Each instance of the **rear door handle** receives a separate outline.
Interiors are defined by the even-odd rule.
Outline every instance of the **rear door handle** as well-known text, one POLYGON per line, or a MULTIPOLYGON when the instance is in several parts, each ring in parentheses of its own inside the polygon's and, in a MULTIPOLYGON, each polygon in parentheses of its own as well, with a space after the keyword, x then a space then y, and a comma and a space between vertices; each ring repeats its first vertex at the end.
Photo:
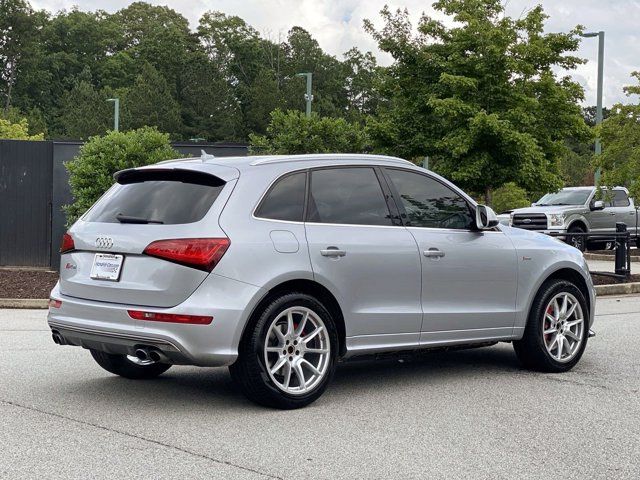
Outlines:
POLYGON ((430 248, 427 250, 423 251, 423 253, 425 257, 436 258, 444 257, 446 253, 436 248, 430 248))
POLYGON ((325 257, 332 257, 334 258, 343 257, 347 254, 345 250, 338 249, 337 247, 327 247, 327 249, 320 250, 320 254, 325 257))

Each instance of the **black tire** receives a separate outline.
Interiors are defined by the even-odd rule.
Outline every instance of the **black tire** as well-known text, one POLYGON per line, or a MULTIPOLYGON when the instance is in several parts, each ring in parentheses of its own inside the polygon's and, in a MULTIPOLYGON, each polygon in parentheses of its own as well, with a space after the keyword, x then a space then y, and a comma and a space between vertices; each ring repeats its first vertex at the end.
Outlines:
POLYGON ((576 365, 583 354, 587 344, 589 333, 587 303, 583 294, 574 284, 566 280, 554 279, 543 284, 535 298, 530 311, 523 338, 513 342, 515 352, 522 365, 526 368, 531 370, 556 373, 568 371, 576 365), (546 348, 542 331, 547 305, 555 295, 564 292, 568 292, 576 298, 581 306, 584 318, 583 335, 582 342, 571 361, 563 363, 553 358, 546 348))
POLYGON ((124 355, 118 355, 110 354, 100 351, 91 349, 90 352, 95 361, 105 370, 116 375, 131 379, 151 379, 156 377, 168 370, 171 366, 170 364, 154 363, 147 365, 139 365, 131 361, 124 355))
POLYGON ((586 250, 587 241, 586 237, 581 235, 571 236, 570 233, 585 233, 585 230, 581 226, 575 225, 570 227, 568 231, 569 235, 567 235, 565 242, 568 244, 573 246, 583 252, 586 250))
POLYGON ((246 329, 239 347, 239 355, 237 361, 228 368, 232 378, 246 397, 257 404, 278 409, 295 409, 309 405, 323 394, 331 380, 335 369, 338 349, 338 340, 336 327, 331 315, 325 307, 314 297, 303 293, 294 292, 281 295, 273 299, 263 308, 256 312, 246 329), (322 320, 328 334, 330 348, 327 368, 324 375, 315 387, 305 394, 292 395, 278 388, 268 373, 264 358, 264 345, 270 326, 280 313, 291 307, 302 307, 310 309, 322 320))
POLYGON ((595 242, 591 241, 587 243, 587 250, 592 251, 601 251, 614 250, 615 245, 615 241, 599 241, 595 242))

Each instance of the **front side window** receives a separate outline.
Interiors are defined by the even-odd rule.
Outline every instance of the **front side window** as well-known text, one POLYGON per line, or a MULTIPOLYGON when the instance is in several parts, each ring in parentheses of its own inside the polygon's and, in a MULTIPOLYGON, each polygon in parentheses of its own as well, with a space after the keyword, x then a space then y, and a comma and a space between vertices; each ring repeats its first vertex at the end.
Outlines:
POLYGON ((359 225, 392 225, 391 219, 384 195, 376 174, 372 168, 336 168, 332 169, 312 170, 307 221, 317 223, 354 224, 359 225))
POLYGON ((288 175, 279 179, 268 192, 256 211, 256 217, 288 221, 302 221, 303 217, 306 180, 306 171, 288 175))
POLYGON ((469 206, 463 197, 438 181, 422 174, 396 169, 385 169, 400 196, 406 215, 405 221, 408 226, 432 228, 463 229, 470 229, 473 224, 473 220, 469 206))
POLYGON ((630 202, 628 196, 625 191, 621 190, 615 190, 614 192, 614 196, 612 202, 612 206, 615 207, 626 207, 630 205, 630 202))

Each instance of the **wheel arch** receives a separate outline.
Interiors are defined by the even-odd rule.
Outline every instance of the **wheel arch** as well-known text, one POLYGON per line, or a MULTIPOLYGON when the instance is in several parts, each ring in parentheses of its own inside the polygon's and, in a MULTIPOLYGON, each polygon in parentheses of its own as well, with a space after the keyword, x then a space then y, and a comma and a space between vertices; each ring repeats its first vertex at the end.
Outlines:
POLYGON ((572 220, 568 226, 567 227, 567 232, 573 227, 579 226, 585 233, 589 232, 589 228, 585 220, 581 218, 577 218, 579 219, 572 220))
POLYGON ((284 281, 272 287, 265 293, 252 310, 244 327, 240 338, 244 337, 248 326, 254 322, 262 308, 266 306, 272 299, 283 294, 294 292, 302 293, 313 296, 325 306, 331 315, 336 325, 339 345, 339 356, 343 356, 346 352, 346 328, 342 308, 333 294, 325 287, 314 280, 297 278, 284 281))
POLYGON ((535 293, 530 300, 527 311, 527 322, 534 301, 540 291, 549 281, 558 279, 568 281, 576 285, 576 286, 584 296, 589 313, 590 318, 592 309, 591 301, 590 290, 584 277, 578 270, 568 267, 563 267, 550 273, 540 284, 536 290, 535 293))

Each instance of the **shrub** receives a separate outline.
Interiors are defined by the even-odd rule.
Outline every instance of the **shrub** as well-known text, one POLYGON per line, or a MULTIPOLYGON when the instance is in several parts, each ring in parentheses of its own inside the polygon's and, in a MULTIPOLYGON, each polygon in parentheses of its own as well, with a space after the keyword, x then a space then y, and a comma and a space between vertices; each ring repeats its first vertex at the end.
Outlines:
POLYGON ((114 183, 113 174, 120 170, 152 164, 165 160, 179 157, 179 153, 172 148, 169 141, 169 135, 158 131, 155 127, 145 127, 127 132, 117 132, 113 131, 104 136, 95 136, 90 138, 88 142, 81 147, 79 155, 65 164, 70 176, 69 180, 75 203, 64 207, 67 214, 68 224, 72 224, 79 217, 114 183))
POLYGON ((251 154, 294 154, 317 153, 358 153, 366 151, 368 147, 367 137, 362 126, 356 123, 351 123, 342 118, 322 117, 314 113, 308 118, 303 112, 292 110, 285 112, 277 109, 272 112, 266 135, 250 135, 251 146, 250 150, 251 154))
POLYGON ((16 123, 13 123, 7 119, 0 118, 0 139, 30 140, 43 140, 44 136, 42 133, 34 135, 29 135, 29 127, 27 119, 22 119, 16 123))
POLYGON ((530 202, 527 196, 527 192, 522 188, 511 182, 510 182, 497 189, 493 193, 493 203, 492 208, 498 213, 517 208, 527 207, 530 206, 530 202))

